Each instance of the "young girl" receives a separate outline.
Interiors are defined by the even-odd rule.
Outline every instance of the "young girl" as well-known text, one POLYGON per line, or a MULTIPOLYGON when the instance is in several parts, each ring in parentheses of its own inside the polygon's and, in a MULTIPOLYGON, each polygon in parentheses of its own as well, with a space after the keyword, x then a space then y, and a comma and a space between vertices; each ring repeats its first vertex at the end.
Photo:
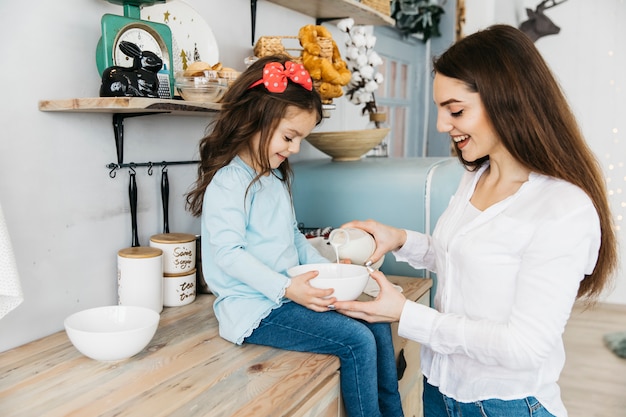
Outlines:
POLYGON ((347 414, 352 417, 402 416, 391 330, 388 323, 368 324, 342 315, 328 308, 336 299, 324 299, 333 291, 313 288, 308 282, 318 274, 310 272, 289 279, 285 271, 298 264, 328 262, 308 242, 298 229, 291 198, 291 171, 287 157, 300 151, 300 143, 321 120, 322 106, 308 73, 301 64, 292 63, 287 57, 263 57, 250 66, 229 89, 222 101, 222 110, 214 123, 212 132, 200 141, 201 162, 195 187, 187 194, 187 207, 196 216, 201 216, 203 275, 216 298, 214 308, 222 337, 238 345, 248 343, 271 346, 284 349, 337 355, 341 364, 341 389, 347 414))

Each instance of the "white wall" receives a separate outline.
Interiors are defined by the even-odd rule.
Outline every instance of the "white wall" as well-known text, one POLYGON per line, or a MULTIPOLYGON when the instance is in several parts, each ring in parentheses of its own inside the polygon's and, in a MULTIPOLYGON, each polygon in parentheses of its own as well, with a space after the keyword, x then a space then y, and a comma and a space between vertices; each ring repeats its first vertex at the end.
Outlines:
MULTIPOLYGON (((116 252, 132 244, 128 196, 128 169, 118 171, 115 179, 110 179, 105 165, 116 160, 111 114, 39 112, 38 100, 98 96, 100 80, 95 63, 95 50, 100 34, 100 18, 104 13, 123 14, 122 7, 100 0, 0 1, 1 75, 4 99, 0 103, 0 200, 13 244, 25 300, 19 307, 0 320, 0 352, 62 329, 63 318, 76 311, 96 306, 116 303, 116 252)), ((197 157, 197 143, 208 123, 207 117, 158 115, 128 119, 125 123, 125 162, 136 161, 189 160, 197 157)), ((244 70, 244 57, 252 55, 249 0, 187 0, 188 4, 203 16, 215 35, 224 65, 244 70)), ((145 168, 137 168, 139 212, 138 217, 140 243, 148 246, 150 235, 162 232, 161 202, 159 193, 160 171, 149 177, 145 168)), ((198 221, 184 211, 183 195, 195 178, 195 166, 169 166, 170 194, 170 231, 175 232, 198 233, 198 221)), ((295 35, 302 25, 314 23, 314 19, 259 0, 256 35, 295 35)), ((359 112, 355 105, 340 107, 324 125, 328 129, 347 129, 345 112, 359 112)), ((310 156, 323 155, 305 143, 303 153, 310 156)))
MULTIPOLYGON (((561 30, 559 34, 543 37, 537 40, 536 44, 557 76, 577 116, 584 134, 601 163, 606 175, 612 208, 621 244, 620 257, 626 260, 626 125, 626 68, 626 27, 623 23, 626 19, 626 0, 605 0, 601 2, 593 2, 582 0, 569 0, 545 12, 561 30)), ((468 11, 467 17, 466 34, 494 23, 506 23, 516 26, 527 18, 524 7, 534 9, 539 0, 516 0, 509 3, 495 0, 465 0, 468 11)), ((622 264, 613 291, 607 291, 604 300, 613 303, 626 304, 626 275, 622 264)))
MULTIPOLYGON (((23 304, 0 320, 0 352, 62 329, 63 319, 74 311, 116 302, 116 252, 131 243, 127 169, 119 171, 115 179, 110 179, 105 165, 116 160, 110 114, 39 112, 38 100, 98 96, 100 81, 95 65, 95 50, 100 34, 100 17, 105 13, 122 14, 122 8, 102 0, 32 0, 28 1, 1 1, 0 50, 4 98, 0 105, 0 200, 11 236, 25 298, 23 304)), ((606 0, 613 8, 592 5, 580 0, 571 0, 554 10, 555 19, 562 27, 561 35, 540 40, 538 46, 554 52, 550 60, 561 76, 589 138, 595 145, 623 146, 623 133, 626 128, 617 116, 624 113, 624 99, 618 101, 624 81, 624 28, 617 23, 624 21, 623 0, 606 0)), ((204 133, 209 118, 186 116, 150 116, 125 120, 125 161, 186 160, 196 158, 197 141, 204 133)), ((243 69, 243 59, 253 53, 250 41, 250 0, 186 0, 202 15, 214 32, 220 51, 220 60, 227 66, 243 69)), ((160 171, 149 177, 144 168, 138 168, 140 243, 147 245, 150 235, 161 232, 160 171)), ((183 195, 195 178, 195 166, 171 166, 168 171, 170 182, 170 228, 172 232, 197 233, 199 222, 184 211, 183 195)), ((294 35, 303 24, 315 23, 313 19, 262 0, 258 2, 257 35, 294 35)), ((339 99, 332 117, 324 122, 322 130, 360 129, 359 108, 339 99)), ((620 207, 624 165, 618 155, 626 155, 621 148, 602 154, 604 165, 613 164, 614 204, 620 207)), ((610 301, 626 303, 626 286, 622 281, 610 301)), ((299 159, 324 156, 305 143, 299 159)), ((331 26, 335 38, 341 34, 331 26)))

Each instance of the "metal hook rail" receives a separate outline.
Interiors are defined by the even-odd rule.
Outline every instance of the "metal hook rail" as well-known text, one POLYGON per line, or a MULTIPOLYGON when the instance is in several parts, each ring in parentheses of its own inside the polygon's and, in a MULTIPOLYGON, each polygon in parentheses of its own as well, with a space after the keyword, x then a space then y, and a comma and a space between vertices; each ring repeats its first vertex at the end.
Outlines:
POLYGON ((187 161, 173 161, 151 162, 146 162, 136 163, 132 162, 128 163, 110 163, 105 166, 110 170, 109 174, 110 178, 115 178, 117 170, 124 168, 128 168, 134 172, 135 168, 142 167, 148 167, 148 175, 152 176, 153 172, 153 167, 161 166, 163 171, 167 171, 167 166, 178 165, 184 165, 197 164, 201 162, 200 160, 189 160, 187 161))

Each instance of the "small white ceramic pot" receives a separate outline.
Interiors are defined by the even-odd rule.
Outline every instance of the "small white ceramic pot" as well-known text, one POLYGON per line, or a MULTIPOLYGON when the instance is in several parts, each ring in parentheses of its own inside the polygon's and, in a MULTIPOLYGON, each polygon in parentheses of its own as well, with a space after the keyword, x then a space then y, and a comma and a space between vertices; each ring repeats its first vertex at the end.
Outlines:
POLYGON ((163 302, 164 306, 169 307, 181 306, 189 304, 195 300, 196 296, 196 271, 195 269, 188 273, 181 275, 172 275, 164 274, 163 279, 163 302))
POLYGON ((117 273, 118 283, 118 304, 128 306, 137 306, 149 308, 159 313, 163 310, 163 253, 161 249, 150 247, 141 246, 122 249, 118 251, 117 262, 118 269, 117 273))
POLYGON ((196 268, 196 236, 192 234, 178 233, 166 233, 154 235, 150 238, 150 246, 163 250, 163 274, 188 274, 196 268))

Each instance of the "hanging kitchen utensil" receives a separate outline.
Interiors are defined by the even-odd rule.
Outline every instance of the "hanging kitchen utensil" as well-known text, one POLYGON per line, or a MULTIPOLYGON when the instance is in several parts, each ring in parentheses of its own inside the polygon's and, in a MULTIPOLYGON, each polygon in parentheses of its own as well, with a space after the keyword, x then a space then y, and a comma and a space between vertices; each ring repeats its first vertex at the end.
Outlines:
POLYGON ((250 4, 251 6, 251 43, 254 47, 255 39, 256 16, 257 8, 257 0, 251 0, 250 4))
POLYGON ((132 236, 132 241, 131 246, 136 247, 140 246, 138 237, 137 222, 137 186, 135 177, 136 173, 135 171, 131 166, 130 171, 129 190, 129 197, 131 214, 132 236))
POLYGON ((169 204, 169 182, 167 168, 165 164, 162 169, 161 188, 161 193, 163 212, 163 233, 169 233, 169 216, 168 212, 169 204))

